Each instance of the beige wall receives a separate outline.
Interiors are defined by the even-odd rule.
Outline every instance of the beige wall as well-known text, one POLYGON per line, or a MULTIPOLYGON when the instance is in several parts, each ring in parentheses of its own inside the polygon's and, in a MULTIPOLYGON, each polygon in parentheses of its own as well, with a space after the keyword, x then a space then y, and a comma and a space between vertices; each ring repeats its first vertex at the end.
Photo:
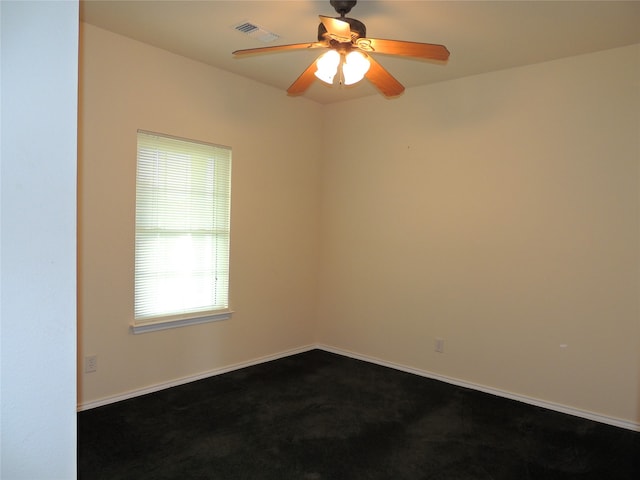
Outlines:
POLYGON ((80 356, 98 354, 99 372, 80 375, 79 403, 83 404, 317 343, 459 380, 638 424, 640 420, 639 205, 640 45, 410 89, 400 99, 388 100, 376 96, 324 107, 250 81, 83 24, 81 37, 79 271, 80 356), (233 148, 232 247, 232 320, 134 336, 129 333, 133 304, 133 239, 135 172, 135 131, 139 128, 229 145, 233 148), (353 118, 353 129, 333 129, 329 118, 353 118), (445 339, 445 353, 434 353, 434 338, 445 339))
POLYGON ((319 183, 321 107, 303 98, 292 100, 282 92, 87 25, 82 25, 79 144, 79 322, 79 403, 84 404, 311 344, 317 285, 319 183), (128 332, 133 310, 133 262, 136 132, 139 128, 231 146, 233 151, 231 275, 231 301, 235 314, 231 320, 139 335, 128 332), (82 373, 82 358, 86 355, 98 355, 98 372, 87 374, 82 373))
POLYGON ((636 423, 640 421, 639 215, 640 107, 640 45, 446 82, 407 91, 404 97, 391 101, 373 97, 326 107, 325 115, 336 119, 348 114, 354 121, 354 131, 332 130, 323 161, 321 295, 317 340, 327 345, 476 384, 636 423), (434 353, 434 338, 445 339, 445 353, 434 353))

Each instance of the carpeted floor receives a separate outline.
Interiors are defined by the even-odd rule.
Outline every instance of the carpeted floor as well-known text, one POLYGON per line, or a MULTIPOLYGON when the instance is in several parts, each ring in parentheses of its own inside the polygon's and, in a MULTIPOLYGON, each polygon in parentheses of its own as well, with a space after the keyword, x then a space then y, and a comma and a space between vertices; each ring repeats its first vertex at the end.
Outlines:
POLYGON ((84 480, 238 479, 255 480, 404 480, 553 480, 557 479, 640 480, 640 434, 459 387, 318 350, 308 352, 83 412, 78 413, 78 476, 84 480))

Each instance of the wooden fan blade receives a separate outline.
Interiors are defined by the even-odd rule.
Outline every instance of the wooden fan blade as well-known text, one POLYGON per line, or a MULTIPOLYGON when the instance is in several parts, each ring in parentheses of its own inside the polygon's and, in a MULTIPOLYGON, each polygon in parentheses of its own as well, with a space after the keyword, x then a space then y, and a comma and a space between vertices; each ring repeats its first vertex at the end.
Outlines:
POLYGON ((234 55, 239 56, 255 54, 270 53, 295 50, 306 49, 325 48, 329 45, 325 42, 314 42, 312 43, 304 43, 284 45, 265 47, 253 48, 249 49, 237 50, 231 53, 234 55))
POLYGON ((288 95, 298 95, 304 93, 309 87, 315 79, 315 73, 317 69, 317 58, 296 80, 287 90, 288 95))
POLYGON ((370 56, 369 57, 370 67, 365 76, 370 81, 379 89, 381 93, 387 97, 394 97, 403 93, 405 89, 403 85, 394 78, 389 72, 370 56))
POLYGON ((329 17, 320 15, 319 17, 327 32, 331 38, 343 43, 347 42, 351 42, 351 31, 349 23, 336 18, 329 17))
POLYGON ((425 43, 391 40, 367 38, 362 38, 357 40, 357 46, 364 51, 385 54, 404 56, 432 60, 437 60, 446 61, 449 57, 450 53, 445 46, 441 45, 425 43))

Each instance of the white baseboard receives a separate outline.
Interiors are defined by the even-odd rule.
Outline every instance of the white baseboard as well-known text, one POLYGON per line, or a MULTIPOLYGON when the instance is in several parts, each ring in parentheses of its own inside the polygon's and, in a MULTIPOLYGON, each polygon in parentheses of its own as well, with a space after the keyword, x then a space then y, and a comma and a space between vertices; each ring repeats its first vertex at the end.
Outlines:
POLYGON ((134 390, 88 402, 77 404, 77 411, 83 411, 118 402, 124 400, 155 392, 214 376, 255 365, 319 348, 313 344, 281 352, 218 368, 194 375, 184 377, 134 390))
POLYGON ((143 395, 244 368, 308 351, 318 349, 405 372, 482 392, 563 413, 626 429, 634 431, 640 431, 640 423, 624 420, 587 411, 510 392, 481 385, 419 369, 342 349, 322 344, 312 344, 222 367, 198 374, 169 381, 130 391, 120 394, 77 405, 77 411, 87 410, 143 395))
POLYGON ((409 373, 482 392, 563 413, 610 425, 634 431, 640 431, 640 423, 624 420, 587 411, 552 402, 550 402, 514 393, 481 385, 419 369, 383 360, 378 358, 360 354, 342 349, 325 345, 319 344, 317 348, 325 351, 376 364, 409 373))

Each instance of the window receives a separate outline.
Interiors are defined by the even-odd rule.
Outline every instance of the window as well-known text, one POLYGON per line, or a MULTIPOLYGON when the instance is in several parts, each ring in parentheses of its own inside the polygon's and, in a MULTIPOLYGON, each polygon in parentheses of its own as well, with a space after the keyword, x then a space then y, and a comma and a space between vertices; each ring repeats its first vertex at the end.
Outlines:
POLYGON ((138 130, 136 191, 135 250, 135 307, 133 331, 137 333, 226 318, 230 316, 229 305, 230 178, 231 170, 231 150, 227 147, 191 141, 138 130))

